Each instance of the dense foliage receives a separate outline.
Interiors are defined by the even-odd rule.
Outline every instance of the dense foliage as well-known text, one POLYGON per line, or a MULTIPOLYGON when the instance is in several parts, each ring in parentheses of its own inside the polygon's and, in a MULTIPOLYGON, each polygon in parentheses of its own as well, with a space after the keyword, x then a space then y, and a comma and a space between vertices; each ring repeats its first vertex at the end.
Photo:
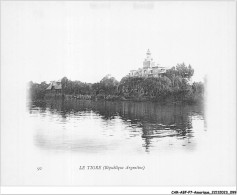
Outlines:
MULTIPOLYGON (((159 77, 130 77, 126 76, 119 82, 113 77, 107 74, 100 82, 92 84, 90 83, 85 83, 78 81, 71 81, 65 77, 61 79, 62 87, 62 94, 77 96, 75 95, 89 95, 92 97, 96 97, 100 99, 116 99, 129 100, 127 99, 142 101, 146 100, 166 102, 185 102, 192 103, 204 100, 203 99, 204 93, 204 84, 201 82, 195 82, 191 84, 190 80, 194 73, 193 67, 187 66, 183 63, 169 69, 166 72, 163 76, 159 77)), ((44 81, 40 84, 30 82, 30 92, 32 98, 44 98, 46 91, 47 85, 44 81)))
POLYGON ((165 74, 161 77, 156 78, 154 77, 124 77, 121 81, 119 85, 119 94, 129 98, 140 100, 146 99, 150 100, 159 101, 170 101, 174 102, 181 101, 185 101, 191 103, 198 101, 203 99, 204 89, 203 83, 199 82, 199 83, 194 82, 193 84, 190 84, 190 80, 194 73, 194 71, 190 65, 188 67, 183 64, 178 64, 177 66, 167 70, 165 74))
POLYGON ((46 93, 46 89, 48 86, 49 85, 45 82, 41 82, 40 84, 36 83, 33 83, 31 80, 28 84, 29 90, 29 94, 31 99, 42 99, 44 98, 46 93))

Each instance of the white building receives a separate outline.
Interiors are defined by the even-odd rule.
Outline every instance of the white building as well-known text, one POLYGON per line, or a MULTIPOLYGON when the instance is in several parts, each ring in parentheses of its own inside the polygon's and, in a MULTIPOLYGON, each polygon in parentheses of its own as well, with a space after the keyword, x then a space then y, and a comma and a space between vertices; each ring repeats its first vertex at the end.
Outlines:
POLYGON ((149 49, 148 48, 146 55, 147 55, 143 62, 143 67, 138 69, 139 70, 131 70, 129 74, 130 77, 159 77, 163 75, 166 71, 166 68, 164 67, 159 66, 159 64, 156 64, 152 57, 151 58, 151 53, 149 49))

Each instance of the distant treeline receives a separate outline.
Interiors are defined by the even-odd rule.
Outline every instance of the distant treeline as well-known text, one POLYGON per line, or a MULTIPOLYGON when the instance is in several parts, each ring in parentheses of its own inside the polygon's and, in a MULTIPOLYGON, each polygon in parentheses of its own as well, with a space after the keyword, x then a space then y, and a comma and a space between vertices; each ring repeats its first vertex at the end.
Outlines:
MULTIPOLYGON (((96 83, 86 83, 79 81, 72 81, 64 77, 61 79, 62 87, 62 92, 65 96, 68 95, 75 97, 78 95, 89 95, 93 99, 118 100, 152 101, 167 102, 181 102, 194 103, 203 101, 204 95, 204 83, 200 82, 195 82, 191 83, 190 80, 194 73, 193 67, 187 66, 183 63, 169 69, 166 72, 163 76, 159 77, 130 77, 126 76, 119 82, 113 77, 106 75, 100 82, 96 83)), ((46 88, 50 85, 45 82, 38 84, 31 81, 29 85, 30 95, 32 99, 43 99, 47 92, 46 88)))

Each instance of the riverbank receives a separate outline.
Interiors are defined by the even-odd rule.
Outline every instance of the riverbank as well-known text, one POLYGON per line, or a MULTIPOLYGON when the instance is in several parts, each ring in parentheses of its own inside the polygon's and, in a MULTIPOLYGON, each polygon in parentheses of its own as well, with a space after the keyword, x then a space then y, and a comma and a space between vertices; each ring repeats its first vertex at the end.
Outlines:
POLYGON ((82 100, 101 101, 124 101, 143 102, 155 102, 160 103, 165 105, 172 104, 187 104, 191 105, 203 103, 204 102, 203 97, 201 97, 194 99, 177 99, 179 98, 173 96, 169 96, 165 98, 164 97, 160 98, 155 97, 143 96, 128 96, 110 95, 100 95, 102 94, 96 95, 84 95, 78 94, 80 95, 59 94, 46 94, 43 99, 35 99, 32 101, 37 100, 47 100, 62 99, 67 101, 68 100, 82 100))

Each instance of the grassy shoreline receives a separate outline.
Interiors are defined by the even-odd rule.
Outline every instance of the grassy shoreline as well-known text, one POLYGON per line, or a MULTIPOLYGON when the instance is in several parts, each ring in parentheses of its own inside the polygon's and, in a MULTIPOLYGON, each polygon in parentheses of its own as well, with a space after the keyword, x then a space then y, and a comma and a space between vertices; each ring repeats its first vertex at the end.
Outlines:
POLYGON ((175 100, 174 97, 169 97, 160 99, 156 99, 151 97, 140 97, 130 96, 124 97, 126 96, 110 95, 105 96, 99 95, 72 95, 64 94, 66 95, 60 94, 56 94, 50 95, 46 94, 43 98, 35 98, 30 101, 43 101, 59 99, 66 101, 74 100, 78 100, 101 101, 122 101, 141 102, 151 102, 158 103, 166 105, 173 104, 187 104, 192 105, 201 104, 204 102, 204 98, 201 98, 194 101, 195 100, 186 100, 188 99, 182 100, 175 100))

